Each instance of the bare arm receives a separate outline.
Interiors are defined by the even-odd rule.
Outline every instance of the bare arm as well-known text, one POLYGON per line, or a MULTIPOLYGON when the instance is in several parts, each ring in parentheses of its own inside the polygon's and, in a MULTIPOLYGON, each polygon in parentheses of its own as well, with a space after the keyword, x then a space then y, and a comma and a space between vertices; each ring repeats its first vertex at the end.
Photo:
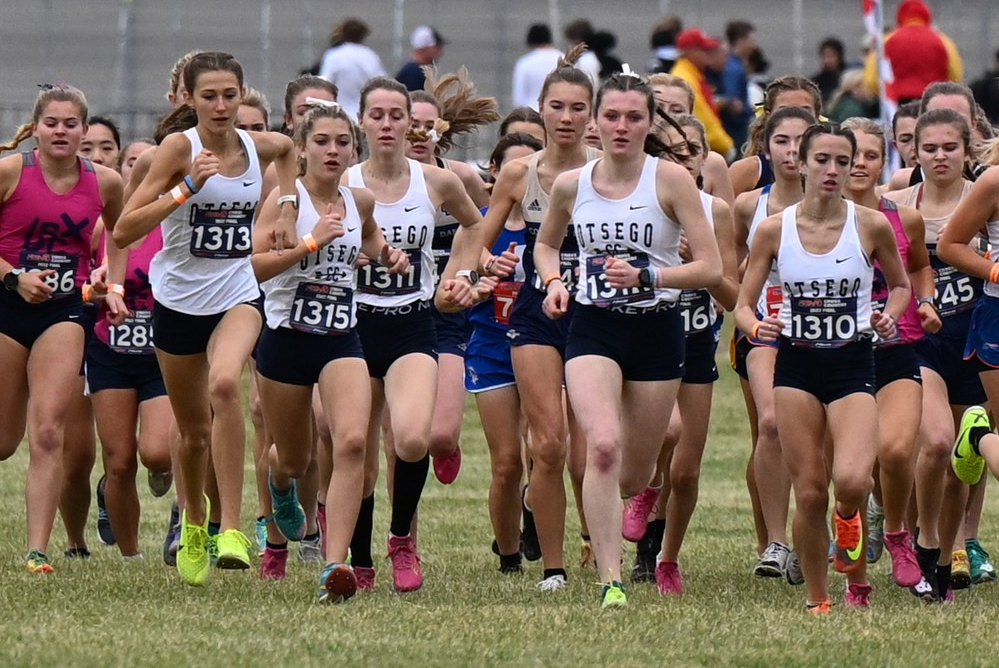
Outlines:
MULTIPOLYGON (((913 295, 917 301, 926 298, 933 300, 935 293, 934 279, 925 242, 925 225, 922 217, 915 209, 899 204, 899 214, 909 241, 909 247, 907 255, 907 270, 913 295)), ((927 332, 934 333, 940 329, 942 323, 934 305, 931 301, 919 305, 917 309, 922 328, 927 332)))
MULTIPOLYGON (((295 181, 297 174, 297 154, 292 140, 284 134, 273 132, 251 133, 261 162, 261 169, 265 175, 270 164, 275 166, 279 192, 283 195, 292 195, 296 193, 295 181)), ((280 217, 266 225, 266 230, 271 236, 273 247, 278 250, 295 248, 298 243, 296 228, 297 212, 293 206, 283 205, 280 217)))
POLYGON ((124 248, 145 236, 181 205, 171 196, 160 196, 177 185, 185 196, 192 195, 186 185, 179 185, 192 166, 190 158, 190 142, 182 133, 168 135, 152 156, 148 173, 136 186, 113 230, 113 241, 120 248, 124 248))
MULTIPOLYGON (((107 232, 105 237, 106 255, 108 262, 108 284, 123 286, 125 281, 129 253, 128 249, 119 249, 111 238, 123 208, 123 185, 120 175, 113 170, 96 164, 103 205, 101 219, 107 232)), ((120 324, 127 315, 127 309, 122 296, 110 291, 104 300, 108 308, 108 320, 113 324, 120 324)))
POLYGON ((691 260, 683 265, 658 268, 656 286, 686 289, 712 288, 720 284, 722 280, 722 262, 712 229, 706 218, 699 193, 693 180, 682 166, 661 160, 657 165, 657 194, 664 211, 680 224, 690 246, 691 260))
POLYGON ((702 169, 702 174, 704 181, 704 191, 721 199, 730 206, 734 203, 735 196, 728 167, 723 156, 714 152, 709 152, 702 169))
POLYGON ((750 156, 736 161, 728 168, 729 178, 733 191, 734 197, 738 197, 740 194, 751 191, 759 180, 761 160, 756 156, 750 156))
POLYGON ((992 281, 990 273, 996 265, 994 261, 980 256, 968 245, 975 236, 989 221, 996 220, 999 206, 999 168, 992 166, 974 184, 952 215, 949 222, 944 228, 937 241, 937 254, 945 262, 970 275, 992 281))
POLYGON ((899 254, 893 228, 882 213, 868 209, 858 209, 858 217, 862 225, 870 230, 869 237, 872 242, 872 257, 878 261, 889 289, 889 295, 883 312, 873 312, 871 320, 871 324, 882 338, 891 338, 895 333, 895 324, 909 305, 911 296, 908 276, 899 254))
POLYGON ((779 320, 768 315, 761 320, 757 317, 756 306, 771 269, 772 262, 776 256, 780 243, 781 221, 779 216, 773 216, 762 222, 754 238, 747 260, 746 268, 740 289, 734 314, 735 325, 742 331, 762 341, 772 342, 776 340, 783 326, 779 320))
POLYGON ((722 281, 718 286, 710 290, 711 294, 728 312, 735 308, 739 290, 738 271, 733 233, 733 227, 731 209, 725 202, 716 197, 713 203, 713 217, 715 237, 721 258, 722 266, 722 281))
POLYGON ((564 314, 568 308, 570 297, 561 279, 559 254, 562 243, 571 220, 571 213, 578 191, 579 170, 573 170, 558 175, 553 184, 548 210, 540 227, 534 250, 534 256, 536 272, 543 282, 547 295, 543 303, 544 312, 551 318, 557 318, 564 314))

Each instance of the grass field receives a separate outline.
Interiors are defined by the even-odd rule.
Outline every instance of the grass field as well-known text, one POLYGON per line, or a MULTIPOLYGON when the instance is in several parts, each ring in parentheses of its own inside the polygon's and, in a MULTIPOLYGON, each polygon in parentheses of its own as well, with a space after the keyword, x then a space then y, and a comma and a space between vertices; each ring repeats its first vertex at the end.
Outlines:
MULTIPOLYGON (((568 590, 544 595, 533 588, 541 573, 540 563, 528 564, 524 575, 499 575, 487 516, 488 454, 470 402, 463 436, 464 468, 456 484, 445 488, 431 478, 422 504, 420 538, 426 581, 421 591, 402 596, 392 593, 389 564, 379 564, 377 589, 342 606, 319 607, 312 603, 317 567, 289 560, 289 578, 280 582, 260 582, 255 573, 213 572, 205 588, 188 587, 159 559, 169 500, 152 499, 142 483, 144 563, 123 563, 116 549, 96 545, 93 509, 88 535, 94 555, 87 563, 54 558, 55 575, 31 576, 23 569, 24 538, 23 483, 27 457, 25 447, 0 470, 0 668, 39 666, 265 666, 761 666, 994 666, 988 639, 999 610, 999 585, 984 585, 958 594, 954 607, 926 606, 892 584, 884 561, 872 567, 873 607, 865 612, 836 607, 832 615, 819 620, 804 613, 804 589, 751 576, 755 544, 743 478, 749 436, 734 375, 724 368, 715 400, 715 416, 704 464, 700 501, 680 560, 688 592, 682 597, 662 598, 651 584, 630 586, 627 609, 601 612, 595 574, 570 566, 568 590)), ((982 538, 987 546, 999 545, 993 530, 996 502, 988 500, 982 538)), ((566 546, 569 557, 578 555, 578 521, 571 503, 566 546)), ((375 536, 387 532, 386 501, 379 490, 375 536)), ((251 487, 245 488, 244 527, 250 533, 255 505, 251 487)), ((61 555, 66 535, 57 521, 49 554, 61 555)), ((841 600, 842 577, 833 576, 833 601, 841 600)))

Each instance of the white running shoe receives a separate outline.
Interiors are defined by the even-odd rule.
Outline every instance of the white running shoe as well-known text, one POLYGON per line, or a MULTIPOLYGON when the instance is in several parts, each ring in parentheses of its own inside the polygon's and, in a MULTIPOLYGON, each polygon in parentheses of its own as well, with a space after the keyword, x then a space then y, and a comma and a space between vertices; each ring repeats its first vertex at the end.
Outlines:
POLYGON ((537 589, 544 592, 550 592, 561 591, 567 587, 567 579, 565 575, 557 574, 548 577, 536 584, 537 589))
POLYGON ((753 574, 759 577, 766 577, 779 578, 785 576, 787 568, 787 561, 791 551, 789 547, 782 543, 774 541, 767 546, 753 570, 753 574))

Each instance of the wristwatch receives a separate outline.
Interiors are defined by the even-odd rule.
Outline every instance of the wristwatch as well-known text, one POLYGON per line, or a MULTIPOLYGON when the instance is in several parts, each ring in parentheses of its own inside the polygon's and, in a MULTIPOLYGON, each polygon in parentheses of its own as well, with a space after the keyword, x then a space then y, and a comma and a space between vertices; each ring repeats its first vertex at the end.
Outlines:
POLYGON ((2 281, 4 288, 8 291, 16 291, 19 286, 19 276, 25 271, 22 269, 14 269, 3 277, 2 281))
POLYGON ((476 285, 479 281, 479 276, 477 272, 473 270, 458 270, 455 275, 456 278, 465 278, 472 286, 476 285))
POLYGON ((645 267, 639 270, 639 286, 645 288, 655 288, 655 273, 653 268, 649 267, 645 267))
POLYGON ((935 306, 933 297, 922 297, 917 300, 917 307, 926 304, 933 306, 935 306))

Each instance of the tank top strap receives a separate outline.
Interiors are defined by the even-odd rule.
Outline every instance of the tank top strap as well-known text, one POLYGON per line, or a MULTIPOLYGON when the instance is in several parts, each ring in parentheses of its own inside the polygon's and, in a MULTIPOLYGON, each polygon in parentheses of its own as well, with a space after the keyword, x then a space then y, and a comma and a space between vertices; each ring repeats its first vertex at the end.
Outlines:
POLYGON ((22 167, 27 167, 32 168, 37 166, 37 162, 36 153, 34 150, 22 152, 22 167))

